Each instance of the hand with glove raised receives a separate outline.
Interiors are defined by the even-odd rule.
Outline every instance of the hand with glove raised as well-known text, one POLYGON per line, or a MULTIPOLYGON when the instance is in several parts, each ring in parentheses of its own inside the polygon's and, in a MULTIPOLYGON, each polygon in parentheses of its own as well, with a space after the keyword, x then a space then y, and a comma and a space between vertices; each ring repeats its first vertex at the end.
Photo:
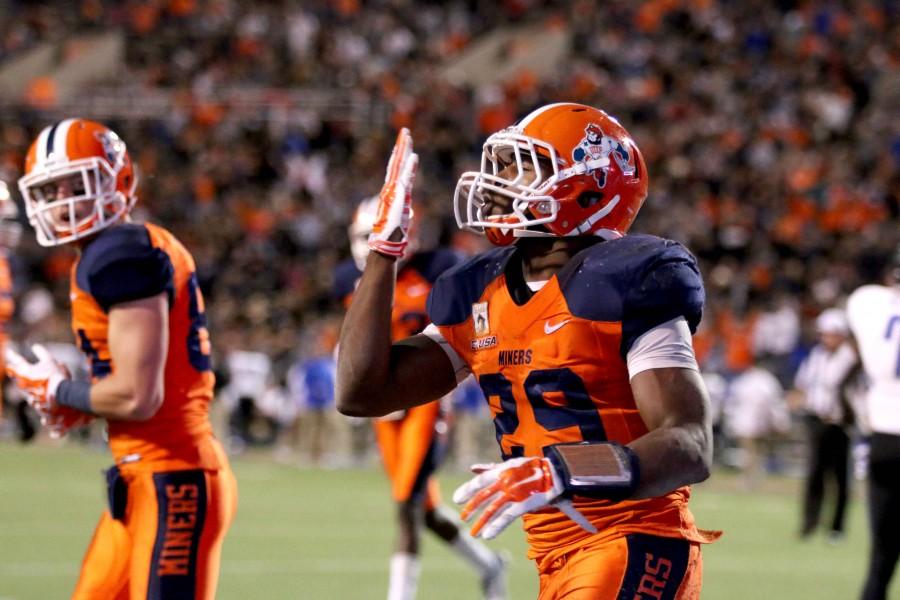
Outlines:
POLYGON ((399 133, 388 164, 385 182, 379 195, 379 203, 373 229, 368 239, 368 244, 370 249, 383 255, 396 258, 402 258, 409 242, 409 233, 412 214, 412 203, 411 194, 415 178, 418 161, 418 156, 412 151, 412 138, 408 129, 404 128, 399 133))

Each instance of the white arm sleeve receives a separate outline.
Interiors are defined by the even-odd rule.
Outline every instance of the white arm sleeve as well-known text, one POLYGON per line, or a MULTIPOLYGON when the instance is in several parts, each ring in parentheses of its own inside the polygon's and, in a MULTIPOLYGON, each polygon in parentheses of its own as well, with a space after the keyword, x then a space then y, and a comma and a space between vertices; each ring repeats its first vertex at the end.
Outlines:
POLYGON ((690 330, 685 317, 678 317, 661 324, 638 337, 627 354, 627 366, 630 379, 642 371, 657 368, 681 367, 699 371, 692 345, 690 330))
POLYGON ((422 332, 422 334, 437 342, 447 355, 454 369, 457 383, 461 383, 465 378, 471 374, 469 366, 452 347, 449 343, 443 336, 437 326, 431 323, 422 332))

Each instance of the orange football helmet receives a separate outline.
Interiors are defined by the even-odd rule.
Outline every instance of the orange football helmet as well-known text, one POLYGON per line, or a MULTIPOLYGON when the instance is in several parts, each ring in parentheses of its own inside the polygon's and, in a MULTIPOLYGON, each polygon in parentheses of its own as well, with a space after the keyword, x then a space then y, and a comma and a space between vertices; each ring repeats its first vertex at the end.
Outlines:
POLYGON ((73 117, 44 128, 29 149, 26 159, 25 173, 18 182, 30 223, 35 229, 38 242, 44 246, 55 246, 88 237, 123 219, 130 211, 136 200, 137 175, 124 143, 117 134, 101 124, 73 117))
POLYGON ((19 214, 19 210, 9 191, 8 184, 4 181, 0 180, 0 247, 11 248, 17 246, 21 238, 22 227, 18 220, 19 214))
POLYGON ((647 194, 648 175, 642 154, 629 134, 614 118, 595 108, 575 103, 557 103, 535 110, 515 125, 491 135, 484 143, 480 170, 463 173, 458 180, 454 200, 457 223, 461 228, 485 234, 492 243, 505 246, 518 237, 596 235, 609 239, 623 236, 634 220, 647 194), (528 181, 525 173, 533 173, 533 179, 528 181), (504 213, 497 214, 498 205, 504 213))

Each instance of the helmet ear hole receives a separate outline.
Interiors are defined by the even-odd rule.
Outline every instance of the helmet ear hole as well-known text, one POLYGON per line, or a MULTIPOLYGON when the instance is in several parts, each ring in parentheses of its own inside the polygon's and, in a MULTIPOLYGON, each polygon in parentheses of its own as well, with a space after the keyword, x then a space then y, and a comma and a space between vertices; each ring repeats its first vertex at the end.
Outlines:
POLYGON ((602 192, 590 191, 585 191, 580 194, 576 200, 581 208, 588 208, 597 204, 604 200, 604 195, 602 192))

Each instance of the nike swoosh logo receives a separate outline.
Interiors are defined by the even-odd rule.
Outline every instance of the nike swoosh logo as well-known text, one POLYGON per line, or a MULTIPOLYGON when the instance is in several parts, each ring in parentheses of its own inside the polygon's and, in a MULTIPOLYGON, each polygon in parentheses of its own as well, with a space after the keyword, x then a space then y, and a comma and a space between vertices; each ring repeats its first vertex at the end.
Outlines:
POLYGON ((564 326, 572 319, 567 319, 555 325, 551 325, 549 320, 545 322, 544 327, 544 331, 546 335, 550 335, 564 326))
POLYGON ((539 481, 544 478, 543 471, 538 468, 534 468, 532 475, 528 477, 517 482, 513 487, 522 487, 527 485, 533 482, 539 481))

